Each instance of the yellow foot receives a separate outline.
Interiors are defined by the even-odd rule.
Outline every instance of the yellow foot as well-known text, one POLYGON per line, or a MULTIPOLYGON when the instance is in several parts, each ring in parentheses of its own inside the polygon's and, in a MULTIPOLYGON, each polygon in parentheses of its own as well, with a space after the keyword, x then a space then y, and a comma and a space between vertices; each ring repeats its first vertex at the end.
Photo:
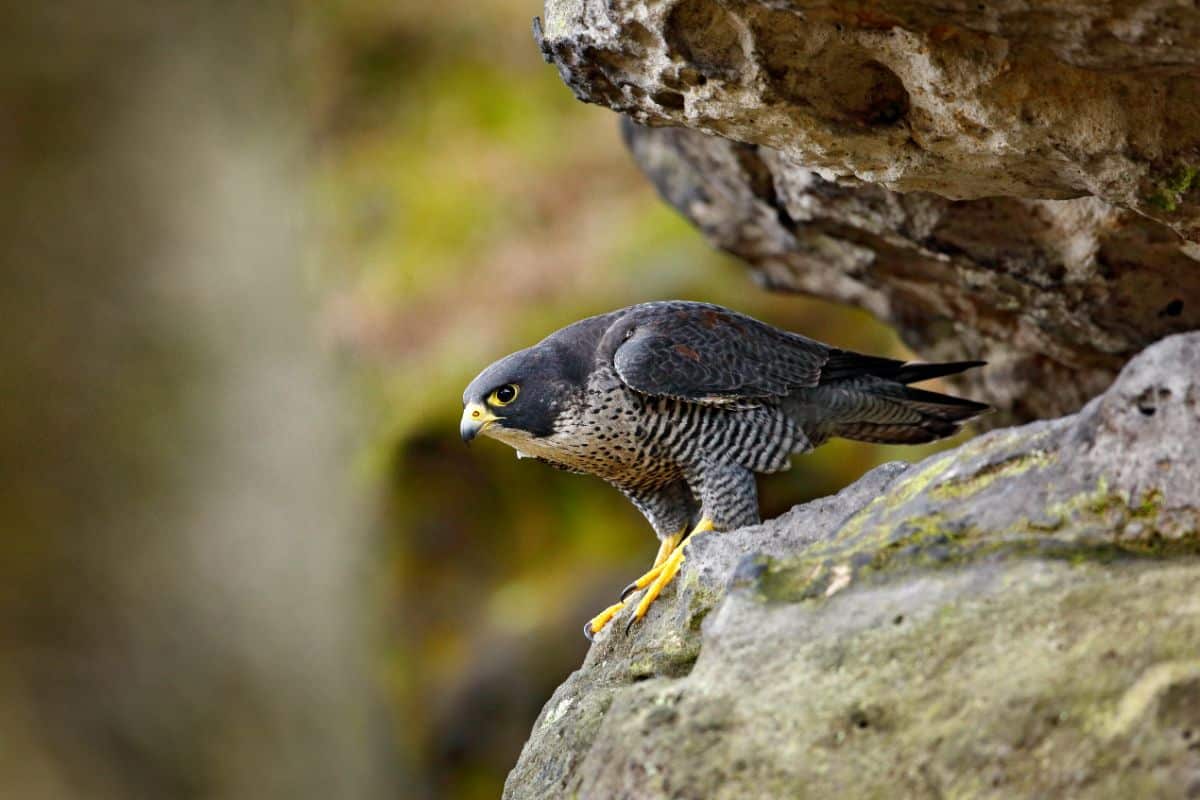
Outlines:
POLYGON ((691 540, 698 534, 715 529, 712 521, 706 518, 700 521, 677 548, 675 548, 665 562, 656 568, 659 572, 639 602, 634 614, 625 627, 627 632, 636 621, 643 618, 654 601, 662 591, 675 577, 685 559, 684 551, 691 540))
POLYGON ((621 601, 608 607, 587 622, 584 627, 584 634, 590 641, 626 606, 626 600, 631 593, 647 586, 656 578, 661 571, 661 566, 678 546, 683 539, 686 532, 686 528, 661 540, 658 552, 651 570, 624 589, 621 595, 621 601))
POLYGON ((627 586, 623 592, 621 601, 608 607, 587 622, 584 627, 585 636, 591 640, 618 614, 624 609, 629 595, 639 590, 650 588, 640 601, 634 615, 626 626, 626 631, 638 620, 644 617, 649 607, 667 585, 673 580, 684 560, 683 549, 692 537, 699 533, 713 530, 713 522, 704 518, 690 533, 679 532, 662 540, 653 568, 627 586))
POLYGON ((622 601, 627 600, 631 594, 647 587, 661 574, 664 565, 672 553, 676 550, 683 539, 686 531, 682 531, 667 537, 661 541, 659 550, 652 567, 649 571, 625 587, 621 594, 622 601))
POLYGON ((653 567, 657 568, 665 561, 678 546, 684 537, 686 530, 686 525, 684 529, 661 540, 659 550, 653 563, 653 567))
POLYGON ((587 622, 584 627, 584 635, 589 641, 593 640, 595 635, 601 631, 611 620, 615 616, 625 607, 626 603, 623 600, 608 607, 587 622))

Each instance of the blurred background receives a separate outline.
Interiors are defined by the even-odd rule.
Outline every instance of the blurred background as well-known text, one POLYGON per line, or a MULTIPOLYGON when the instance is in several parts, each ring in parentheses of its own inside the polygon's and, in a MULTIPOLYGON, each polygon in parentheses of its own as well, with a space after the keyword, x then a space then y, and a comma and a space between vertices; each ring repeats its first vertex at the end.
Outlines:
MULTIPOLYGON (((612 112, 576 102, 531 42, 536 0, 449 0, 438 5, 355 0, 156 8, 153 3, 117 0, 105 14, 79 0, 65 8, 19 10, 1 41, 10 124, 0 130, 0 174, 6 184, 2 258, 11 286, 0 301, 11 332, 3 345, 0 582, 0 795, 7 797, 496 797, 541 706, 587 651, 581 625, 652 561, 658 542, 633 508, 601 482, 523 461, 492 440, 466 449, 456 435, 463 386, 488 363, 576 319, 647 299, 684 298, 717 302, 846 348, 906 358, 894 335, 860 311, 758 290, 738 263, 713 250, 657 196, 624 151, 612 112)), ((930 453, 836 442, 760 483, 764 516, 833 492, 882 461, 930 453)))

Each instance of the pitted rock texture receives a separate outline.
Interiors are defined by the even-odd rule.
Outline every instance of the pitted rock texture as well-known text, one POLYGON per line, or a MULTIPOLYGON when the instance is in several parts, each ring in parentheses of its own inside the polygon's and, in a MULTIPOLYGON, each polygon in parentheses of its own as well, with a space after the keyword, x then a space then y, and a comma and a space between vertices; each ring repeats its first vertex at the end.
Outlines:
POLYGON ((549 700, 505 788, 506 798, 1049 797, 1187 797, 1200 790, 1200 447, 1200 333, 1168 337, 1129 363, 1109 390, 1072 417, 993 432, 914 466, 887 464, 840 493, 753 528, 702 536, 690 545, 681 575, 640 624, 625 632, 624 616, 598 638, 584 663, 549 700))
POLYGON ((984 422, 998 426, 1072 413, 1109 385, 1124 361, 1165 335, 1200 328, 1200 246, 1187 244, 1161 223, 1094 198, 1055 201, 1000 197, 958 202, 927 192, 898 193, 875 185, 848 186, 826 180, 813 170, 799 167, 770 148, 738 143, 689 129, 644 127, 625 120, 623 131, 634 157, 666 199, 699 227, 713 244, 746 260, 761 284, 773 290, 804 293, 861 306, 895 327, 913 349, 930 359, 984 358, 990 367, 956 378, 957 387, 999 409, 984 422))
POLYGON ((1192 0, 1066 0, 1050 3, 1009 0, 929 3, 912 0, 831 3, 825 0, 546 0, 545 23, 535 28, 543 51, 578 97, 619 110, 646 124, 683 126, 776 150, 791 163, 905 192, 926 190, 954 200, 1001 196, 1039 200, 1094 196, 1158 219, 1195 243, 1200 237, 1200 11, 1192 0))

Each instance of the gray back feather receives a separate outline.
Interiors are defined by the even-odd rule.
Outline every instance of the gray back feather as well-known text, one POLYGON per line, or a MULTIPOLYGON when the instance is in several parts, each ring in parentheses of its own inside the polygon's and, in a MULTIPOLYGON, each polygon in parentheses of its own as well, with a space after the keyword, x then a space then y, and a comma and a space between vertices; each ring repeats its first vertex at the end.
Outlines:
POLYGON ((816 386, 831 349, 821 343, 781 330, 719 306, 698 303, 668 302, 634 306, 605 335, 618 376, 630 387, 642 393, 706 404, 728 405, 750 400, 786 397, 798 388, 816 386))

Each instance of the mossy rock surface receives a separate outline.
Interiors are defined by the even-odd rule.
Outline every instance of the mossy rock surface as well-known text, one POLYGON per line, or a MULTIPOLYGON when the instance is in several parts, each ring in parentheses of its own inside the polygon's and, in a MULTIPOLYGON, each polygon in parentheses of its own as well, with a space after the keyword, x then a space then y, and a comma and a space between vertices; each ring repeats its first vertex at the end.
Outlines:
POLYGON ((505 787, 508 798, 1045 797, 1200 797, 1200 376, 1200 333, 1165 339, 1131 362, 1108 391, 1075 416, 991 433, 916 465, 886 464, 835 496, 809 503, 763 525, 695 540, 679 580, 627 634, 623 616, 597 640, 583 665, 550 699, 505 787))

